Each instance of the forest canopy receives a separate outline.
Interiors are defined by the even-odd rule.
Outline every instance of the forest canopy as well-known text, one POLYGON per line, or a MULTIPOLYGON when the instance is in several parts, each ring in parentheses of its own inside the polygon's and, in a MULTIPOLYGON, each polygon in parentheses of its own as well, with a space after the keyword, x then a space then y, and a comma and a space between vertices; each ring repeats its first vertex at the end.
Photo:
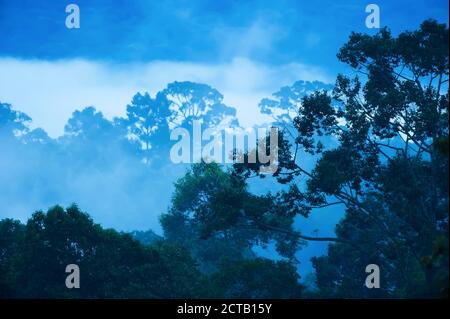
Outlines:
POLYGON ((186 127, 199 118, 206 127, 239 127, 235 109, 224 104, 222 94, 209 85, 190 82, 173 82, 155 95, 137 93, 126 107, 126 115, 109 120, 93 106, 75 111, 67 122, 63 136, 53 140, 42 128, 30 129, 31 118, 6 103, 0 103, 0 141, 2 149, 0 161, 2 211, 21 205, 15 194, 27 194, 26 207, 48 200, 66 200, 76 193, 96 209, 110 212, 110 218, 133 219, 137 211, 163 209, 159 217, 160 236, 151 231, 122 232, 104 228, 74 204, 66 208, 54 205, 47 212, 36 211, 25 223, 7 218, 0 221, 0 297, 6 298, 329 298, 448 298, 449 130, 449 41, 448 26, 427 19, 415 30, 395 35, 386 27, 374 35, 352 33, 336 56, 352 71, 338 75, 334 85, 301 81, 282 88, 259 104, 261 113, 271 116, 273 125, 280 128, 278 144, 278 170, 272 175, 261 174, 262 163, 197 163, 188 167, 169 163, 170 131, 174 126, 186 127), (344 211, 333 236, 308 235, 299 230, 296 223, 299 219, 326 212, 328 208, 344 211), (300 284, 298 253, 308 242, 329 242, 326 254, 312 258, 313 278, 300 284), (64 285, 66 264, 78 264, 81 270, 82 288, 69 290, 64 285), (364 284, 368 264, 378 264, 382 283, 379 289, 368 289, 364 284), (255 246, 274 247, 276 258, 261 257, 255 250, 255 246), (270 190, 254 192, 252 186, 263 180, 270 184, 270 190))

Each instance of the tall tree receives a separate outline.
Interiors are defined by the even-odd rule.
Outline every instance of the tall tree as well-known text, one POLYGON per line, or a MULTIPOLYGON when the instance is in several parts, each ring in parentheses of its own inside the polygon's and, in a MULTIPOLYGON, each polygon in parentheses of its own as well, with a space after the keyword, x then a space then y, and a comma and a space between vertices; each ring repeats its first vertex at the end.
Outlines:
POLYGON ((269 115, 273 121, 272 125, 282 128, 285 132, 287 138, 295 138, 295 129, 293 126, 293 121, 297 114, 298 109, 300 108, 304 97, 318 91, 331 91, 334 86, 318 81, 312 81, 314 82, 299 80, 294 83, 293 85, 280 88, 277 92, 273 93, 271 98, 265 98, 260 101, 259 106, 261 113, 269 115))
POLYGON ((238 122, 235 116, 237 111, 234 108, 227 106, 223 103, 223 95, 209 85, 185 81, 186 82, 175 82, 168 84, 167 88, 161 92, 169 101, 171 109, 173 113, 170 119, 172 126, 179 126, 188 128, 192 125, 193 121, 199 121, 207 127, 215 128, 222 124, 227 126, 225 127, 237 126, 238 122))
POLYGON ((120 153, 120 161, 133 160, 136 146, 126 137, 126 130, 118 120, 112 121, 106 119, 101 111, 97 111, 95 107, 89 106, 80 111, 75 111, 65 126, 65 134, 59 138, 60 145, 64 151, 64 155, 71 159, 74 163, 76 168, 85 168, 95 166, 104 170, 114 164, 114 161, 120 153))
MULTIPOLYGON (((279 144, 280 159, 278 171, 274 174, 280 183, 289 185, 289 190, 279 195, 287 199, 282 203, 293 213, 308 216, 312 209, 340 205, 346 209, 345 219, 339 227, 335 238, 313 238, 332 242, 329 256, 315 261, 319 288, 339 292, 335 296, 354 296, 347 287, 361 287, 366 264, 372 262, 384 267, 385 289, 371 294, 392 295, 437 296, 448 293, 448 282, 441 287, 448 275, 448 246, 441 244, 448 239, 448 148, 448 27, 428 19, 415 32, 404 32, 394 38, 386 27, 374 36, 353 33, 338 54, 338 58, 352 67, 360 75, 352 78, 339 74, 332 94, 320 90, 303 98, 293 121, 296 132, 294 147, 281 140, 279 144), (321 155, 314 168, 309 171, 297 157, 298 150, 321 155), (325 145, 321 141, 322 135, 334 139, 337 143, 325 145), (306 188, 299 184, 299 178, 306 182, 306 188)), ((248 165, 244 163, 235 165, 236 174, 246 177, 259 173, 259 164, 248 165)), ((368 290, 360 288, 358 296, 369 296, 368 290)))
MULTIPOLYGON (((293 223, 292 215, 274 204, 274 196, 270 194, 262 196, 258 196, 249 192, 246 181, 229 170, 224 169, 218 164, 213 162, 208 164, 202 162, 193 165, 187 173, 175 183, 175 190, 169 212, 162 215, 161 223, 168 238, 188 247, 193 245, 199 245, 200 259, 206 259, 208 251, 205 247, 222 247, 224 254, 233 260, 233 256, 239 259, 249 257, 248 250, 257 244, 266 245, 274 241, 279 254, 294 260, 294 254, 301 242, 291 236, 298 234, 292 231, 293 223)), ((220 254, 211 256, 215 264, 220 260, 220 254)))
POLYGON ((148 93, 143 94, 137 93, 133 98, 131 104, 127 105, 127 117, 125 123, 128 128, 129 133, 137 139, 141 143, 146 161, 149 161, 151 157, 155 157, 166 149, 164 146, 168 144, 169 138, 169 131, 168 120, 172 113, 169 108, 169 102, 162 93, 158 93, 155 98, 151 98, 148 93))

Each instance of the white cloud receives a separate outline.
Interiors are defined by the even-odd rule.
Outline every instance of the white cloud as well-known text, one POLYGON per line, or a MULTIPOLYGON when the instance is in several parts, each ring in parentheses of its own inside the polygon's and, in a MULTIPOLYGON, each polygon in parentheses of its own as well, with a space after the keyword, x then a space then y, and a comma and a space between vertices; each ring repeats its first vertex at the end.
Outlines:
POLYGON ((92 105, 103 112, 107 118, 124 115, 126 106, 136 92, 148 91, 153 95, 172 81, 191 81, 209 84, 220 91, 224 96, 225 103, 236 108, 238 112, 238 118, 243 126, 249 126, 260 123, 266 119, 259 111, 257 105, 262 98, 268 97, 282 86, 291 84, 297 80, 315 80, 330 82, 331 78, 320 68, 297 63, 273 66, 258 63, 245 58, 237 58, 228 63, 216 64, 164 61, 155 61, 146 63, 114 64, 103 62, 83 60, 61 60, 57 61, 21 60, 3 57, 0 61, 0 101, 12 104, 15 109, 26 113, 32 117, 34 127, 43 127, 53 137, 61 135, 66 122, 74 110, 92 105))

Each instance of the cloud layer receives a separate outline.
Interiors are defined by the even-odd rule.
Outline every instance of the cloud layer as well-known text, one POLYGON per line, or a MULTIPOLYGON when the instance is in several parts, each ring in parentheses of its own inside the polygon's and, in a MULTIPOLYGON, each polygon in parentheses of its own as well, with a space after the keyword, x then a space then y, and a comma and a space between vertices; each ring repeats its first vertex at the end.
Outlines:
POLYGON ((130 63, 114 64, 77 59, 73 60, 44 61, 40 60, 22 60, 4 57, 0 62, 0 101, 12 104, 15 109, 25 112, 33 118, 33 127, 43 127, 53 138, 63 134, 64 124, 74 110, 93 105, 109 118, 124 115, 126 107, 135 93, 146 91, 153 95, 172 81, 191 81, 209 84, 219 90, 224 96, 225 103, 236 108, 238 117, 243 127, 263 122, 267 119, 260 114, 257 105, 262 98, 269 96, 282 86, 289 85, 298 80, 317 80, 331 83, 332 77, 321 68, 297 63, 286 64, 278 66, 271 66, 255 62, 245 58, 236 58, 229 63, 217 64, 196 63, 168 61, 157 61, 146 63, 130 63))

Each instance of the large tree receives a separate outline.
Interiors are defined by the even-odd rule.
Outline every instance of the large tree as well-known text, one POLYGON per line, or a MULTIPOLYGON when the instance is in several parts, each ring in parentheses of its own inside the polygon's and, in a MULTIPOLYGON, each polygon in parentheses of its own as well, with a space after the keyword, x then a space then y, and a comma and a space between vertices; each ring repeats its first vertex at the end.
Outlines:
POLYGON ((144 152, 145 161, 149 162, 151 158, 160 157, 162 151, 168 153, 167 147, 163 147, 168 144, 169 138, 169 130, 168 121, 172 113, 169 108, 169 102, 162 93, 158 93, 154 99, 147 93, 142 94, 138 93, 133 98, 131 102, 127 107, 127 115, 126 119, 118 119, 118 122, 126 126, 131 137, 139 141, 144 152))
POLYGON ((211 283, 208 297, 241 298, 300 298, 303 287, 299 283, 300 277, 297 273, 294 254, 300 242, 292 239, 292 219, 274 205, 271 195, 258 196, 250 193, 246 181, 214 162, 209 164, 203 163, 194 164, 188 172, 176 182, 171 204, 169 211, 161 216, 161 221, 164 231, 164 238, 169 242, 187 249, 198 263, 201 271, 209 276, 211 283), (285 260, 277 261, 258 257, 253 248, 257 245, 265 247, 275 243, 276 250, 285 260))
MULTIPOLYGON (((289 235, 292 241, 311 240, 332 242, 328 256, 313 260, 317 273, 317 284, 325 295, 370 297, 385 296, 440 296, 448 292, 448 220, 448 27, 431 20, 423 22, 418 31, 401 33, 395 38, 386 27, 374 36, 353 33, 338 54, 338 58, 351 66, 358 75, 352 78, 341 74, 337 78, 333 92, 317 91, 302 98, 292 123, 296 134, 293 139, 284 138, 285 134, 280 134, 278 171, 273 176, 288 189, 266 197, 270 204, 259 203, 257 214, 252 214, 247 203, 253 199, 229 198, 226 203, 245 203, 235 209, 217 209, 215 198, 202 205, 204 197, 193 194, 199 209, 197 219, 212 229, 221 231, 235 227, 254 227, 262 231, 289 235), (347 214, 337 228, 336 237, 308 237, 295 230, 268 223, 267 216, 272 216, 276 220, 283 215, 286 225, 291 225, 296 215, 308 216, 312 210, 332 206, 342 206, 347 214), (383 288, 370 290, 364 287, 365 268, 370 262, 380 265, 383 288), (304 166, 302 158, 297 157, 300 150, 319 157, 312 170, 304 166), (207 220, 215 214, 214 222, 207 220)), ((242 178, 260 175, 260 164, 237 163, 235 167, 235 175, 242 178)), ((222 183, 217 183, 212 189, 217 189, 222 183)), ((225 196, 231 196, 236 192, 227 192, 225 196)))
POLYGON ((279 89, 277 92, 273 93, 271 98, 265 98, 260 101, 259 106, 261 113, 269 115, 272 119, 272 125, 282 128, 287 138, 295 139, 295 129, 293 125, 293 121, 297 114, 298 109, 301 105, 304 97, 321 90, 330 91, 334 88, 332 85, 317 81, 312 82, 300 80, 289 86, 285 86, 279 89))
POLYGON ((104 170, 112 167, 116 164, 118 156, 120 155, 120 161, 135 161, 136 149, 136 145, 133 141, 128 139, 126 129, 119 120, 112 121, 108 120, 103 114, 94 107, 90 106, 83 109, 74 111, 64 127, 64 135, 58 139, 59 146, 63 151, 64 156, 73 163, 74 168, 82 170, 93 167, 104 170))
POLYGON ((217 90, 208 85, 194 82, 185 81, 183 82, 175 82, 171 83, 161 92, 169 101, 172 112, 172 116, 169 120, 172 126, 180 126, 190 129, 194 121, 199 121, 207 127, 215 128, 222 124, 228 127, 233 126, 237 126, 238 122, 235 116, 237 111, 233 108, 228 106, 223 103, 223 95, 217 90))
POLYGON ((140 142, 144 153, 145 162, 152 162, 153 166, 165 163, 169 160, 170 140, 170 129, 177 127, 183 127, 191 131, 193 122, 198 120, 206 128, 219 129, 223 127, 237 126, 236 110, 224 104, 222 94, 208 85, 186 81, 169 83, 165 89, 159 92, 152 98, 148 93, 142 94, 138 93, 133 97, 132 101, 127 107, 127 117, 123 119, 117 119, 117 122, 127 127, 129 137, 140 142))
POLYGON ((215 268, 222 257, 233 259, 254 258, 251 249, 256 244, 266 245, 274 241, 279 252, 285 257, 294 259, 294 253, 298 243, 290 237, 292 230, 292 218, 273 205, 273 195, 258 196, 249 192, 246 181, 229 170, 224 170, 218 163, 195 163, 184 177, 180 178, 176 183, 171 205, 168 213, 162 215, 161 221, 165 234, 168 239, 191 249, 199 260, 215 268), (267 228, 263 229, 257 226, 263 226, 267 228))

